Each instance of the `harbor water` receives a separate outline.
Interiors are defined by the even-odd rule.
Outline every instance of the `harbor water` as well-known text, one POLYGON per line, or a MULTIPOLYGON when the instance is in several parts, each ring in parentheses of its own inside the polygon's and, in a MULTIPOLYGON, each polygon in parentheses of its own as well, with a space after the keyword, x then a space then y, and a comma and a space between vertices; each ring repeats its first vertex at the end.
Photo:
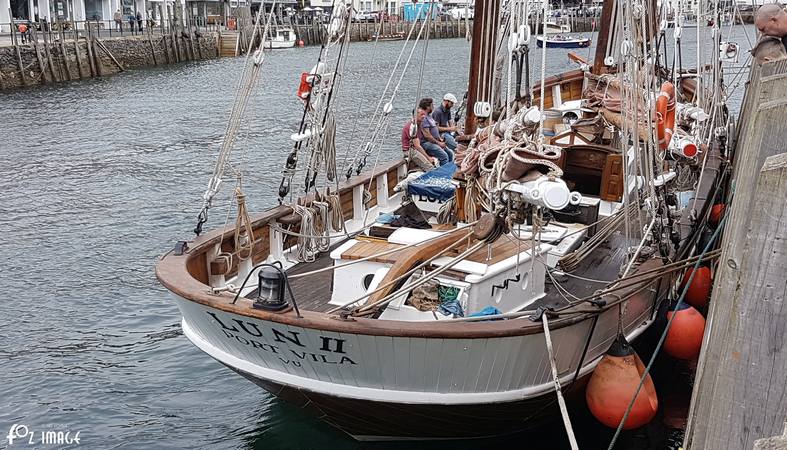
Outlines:
MULTIPOLYGON (((169 293, 154 279, 156 258, 174 247, 175 241, 190 239, 235 96, 242 58, 227 58, 125 72, 115 76, 0 93, 0 246, 5 263, 0 277, 3 299, 0 309, 0 449, 10 444, 4 437, 13 424, 24 424, 31 431, 80 431, 78 448, 113 449, 162 448, 350 449, 463 448, 505 447, 543 449, 569 448, 562 425, 494 440, 445 443, 358 443, 278 400, 199 351, 181 334, 179 313, 169 293)), ((274 205, 282 167, 303 109, 295 94, 300 73, 309 70, 317 59, 318 47, 269 52, 228 172, 242 169, 242 184, 252 212, 274 205)), ((399 157, 398 133, 419 96, 439 99, 448 91, 461 98, 467 82, 469 45, 463 38, 429 41, 425 60, 419 46, 404 77, 390 82, 398 88, 381 160, 399 157)), ((400 52, 403 42, 353 43, 341 82, 337 106, 339 164, 347 151, 352 158, 400 52)), ((580 406, 571 411, 581 448, 606 448, 612 434, 580 406)), ((665 427, 659 423, 624 435, 616 449, 667 448, 665 427)), ((218 227, 235 217, 226 215, 231 193, 231 180, 224 186, 206 227, 218 227)), ((575 68, 561 48, 547 50, 547 75, 575 68)), ((539 77, 541 50, 532 47, 533 75, 539 77)), ((742 27, 734 27, 732 39, 749 49, 742 27)), ((697 48, 689 31, 684 34, 684 50, 697 48)), ((734 103, 739 103, 743 84, 739 82, 734 103)), ((17 441, 9 448, 34 448, 17 441)), ((593 54, 582 48, 576 52, 584 57, 593 54)), ((366 168, 378 160, 373 154, 366 168)))

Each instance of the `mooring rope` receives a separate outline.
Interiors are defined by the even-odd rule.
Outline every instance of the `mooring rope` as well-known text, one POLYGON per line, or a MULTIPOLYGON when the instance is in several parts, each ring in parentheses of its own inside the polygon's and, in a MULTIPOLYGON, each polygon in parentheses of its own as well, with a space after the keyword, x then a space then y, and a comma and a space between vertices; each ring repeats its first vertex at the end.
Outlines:
POLYGON ((548 352, 552 376, 558 400, 559 407, 563 421, 572 450, 578 450, 578 446, 562 392, 561 386, 556 366, 556 362, 552 344, 551 336, 548 321, 548 313, 542 314, 542 321, 546 345, 548 352))

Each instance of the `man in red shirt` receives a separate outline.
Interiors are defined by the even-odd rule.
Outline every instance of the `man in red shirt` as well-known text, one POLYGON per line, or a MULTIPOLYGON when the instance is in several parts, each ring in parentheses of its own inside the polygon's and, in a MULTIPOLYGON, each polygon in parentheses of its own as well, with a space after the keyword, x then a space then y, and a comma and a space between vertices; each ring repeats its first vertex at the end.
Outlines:
POLYGON ((410 161, 414 167, 420 170, 427 171, 431 170, 434 166, 431 159, 421 145, 420 140, 417 136, 417 128, 427 114, 427 112, 418 107, 415 112, 415 124, 412 118, 406 122, 402 130, 401 138, 404 157, 410 161))

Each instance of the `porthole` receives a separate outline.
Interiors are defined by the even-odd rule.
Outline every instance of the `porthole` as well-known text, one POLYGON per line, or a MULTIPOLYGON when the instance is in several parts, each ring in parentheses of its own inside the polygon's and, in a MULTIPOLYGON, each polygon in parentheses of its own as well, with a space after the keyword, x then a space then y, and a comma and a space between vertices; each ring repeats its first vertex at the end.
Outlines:
POLYGON ((368 274, 363 278, 362 283, 364 290, 368 290, 369 286, 370 286, 372 281, 374 278, 374 274, 368 274))

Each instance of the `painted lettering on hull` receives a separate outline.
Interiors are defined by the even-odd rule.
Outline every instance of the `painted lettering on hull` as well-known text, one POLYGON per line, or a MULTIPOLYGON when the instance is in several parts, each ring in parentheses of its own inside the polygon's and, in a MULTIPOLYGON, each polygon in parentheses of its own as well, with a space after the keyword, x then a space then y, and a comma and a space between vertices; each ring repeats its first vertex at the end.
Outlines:
POLYGON ((302 361, 307 361, 311 364, 336 365, 348 364, 353 365, 357 364, 352 358, 346 355, 346 340, 328 336, 318 336, 318 348, 309 348, 304 342, 299 332, 283 329, 279 329, 270 324, 263 325, 249 321, 234 318, 222 317, 211 311, 205 311, 220 328, 225 337, 243 345, 251 347, 261 352, 274 355, 283 363, 295 367, 302 367, 302 361))

